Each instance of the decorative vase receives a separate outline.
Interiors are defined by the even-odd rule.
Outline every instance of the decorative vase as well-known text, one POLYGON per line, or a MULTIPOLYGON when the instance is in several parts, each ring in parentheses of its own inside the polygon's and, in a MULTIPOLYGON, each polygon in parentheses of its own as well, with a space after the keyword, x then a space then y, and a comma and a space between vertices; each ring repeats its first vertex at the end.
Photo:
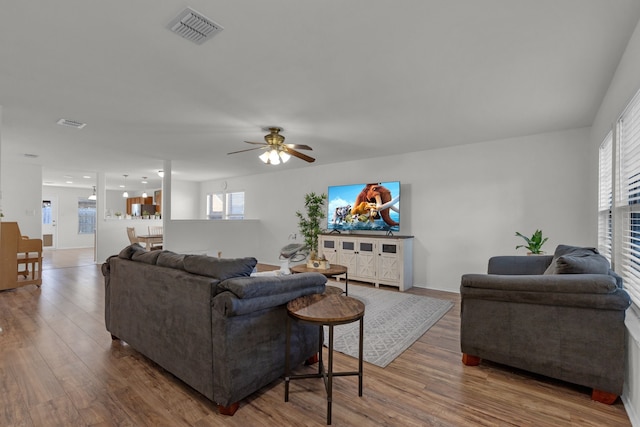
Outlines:
POLYGON ((309 259, 307 262, 307 266, 308 268, 321 269, 329 269, 330 265, 329 261, 325 260, 313 259, 309 259))

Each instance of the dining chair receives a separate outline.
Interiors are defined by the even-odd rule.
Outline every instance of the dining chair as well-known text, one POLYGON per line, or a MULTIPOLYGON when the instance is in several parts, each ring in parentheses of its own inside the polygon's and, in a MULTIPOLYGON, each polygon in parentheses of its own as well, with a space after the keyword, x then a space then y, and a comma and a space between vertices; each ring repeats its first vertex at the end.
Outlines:
POLYGON ((133 227, 127 227, 127 234, 131 244, 138 243, 139 243, 139 239, 137 238, 135 228, 133 227))
POLYGON ((148 234, 154 236, 159 235, 160 237, 163 233, 163 227, 161 226, 148 226, 148 234))
MULTIPOLYGON (((162 236, 163 234, 163 227, 161 226, 148 226, 148 234, 151 236, 162 236)), ((151 242, 150 249, 163 249, 162 242, 163 241, 158 241, 160 242, 151 242)))

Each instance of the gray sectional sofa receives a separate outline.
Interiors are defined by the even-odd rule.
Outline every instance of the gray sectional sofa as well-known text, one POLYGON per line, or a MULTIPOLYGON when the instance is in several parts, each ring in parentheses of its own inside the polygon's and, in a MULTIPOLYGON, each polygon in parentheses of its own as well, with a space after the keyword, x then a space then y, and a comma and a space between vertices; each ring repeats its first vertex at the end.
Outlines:
POLYGON ((592 399, 612 404, 622 392, 625 372, 625 310, 630 306, 630 297, 623 288, 621 278, 609 268, 609 262, 594 249, 559 245, 553 256, 500 256, 489 259, 488 274, 465 274, 461 280, 461 346, 464 364, 477 365, 481 358, 573 383, 593 388, 592 399))
MULTIPOLYGON (((101 268, 105 278, 105 326, 114 339, 121 339, 218 405, 221 413, 232 415, 239 406, 239 401, 280 377, 284 373, 285 359, 286 303, 300 296, 324 292, 326 279, 323 275, 314 273, 267 277, 249 277, 257 262, 254 258, 221 259, 200 255, 177 254, 169 251, 146 251, 135 243, 108 259, 101 268)), ((299 364, 315 355, 318 348, 319 332, 316 326, 293 323, 291 350, 292 363, 299 364)))

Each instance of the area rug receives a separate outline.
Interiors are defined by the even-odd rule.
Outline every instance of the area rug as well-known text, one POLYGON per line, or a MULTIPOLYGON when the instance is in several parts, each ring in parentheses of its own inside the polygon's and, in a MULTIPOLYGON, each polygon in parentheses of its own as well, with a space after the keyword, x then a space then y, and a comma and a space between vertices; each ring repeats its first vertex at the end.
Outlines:
MULTIPOLYGON (((409 347, 419 338, 446 313, 451 309, 453 303, 449 301, 395 291, 380 289, 370 286, 349 285, 349 296, 359 299, 365 303, 363 360, 367 362, 384 368, 409 347)), ((358 347, 359 321, 344 325, 334 326, 334 350, 358 358, 358 347)), ((329 281, 326 285, 337 286, 344 289, 344 282, 329 281)), ((328 338, 328 327, 325 327, 325 346, 328 338)))

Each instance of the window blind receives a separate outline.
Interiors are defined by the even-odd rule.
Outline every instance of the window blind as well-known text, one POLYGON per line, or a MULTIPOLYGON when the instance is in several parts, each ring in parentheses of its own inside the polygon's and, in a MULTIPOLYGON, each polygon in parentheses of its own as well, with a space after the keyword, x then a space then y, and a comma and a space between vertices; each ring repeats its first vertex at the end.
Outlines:
POLYGON ((614 242, 621 257, 617 262, 617 267, 624 280, 626 289, 629 293, 635 305, 640 307, 640 96, 636 95, 620 117, 617 128, 617 158, 616 213, 615 220, 621 223, 615 226, 620 228, 620 237, 618 242, 614 242))
POLYGON ((612 262, 612 235, 613 231, 612 226, 612 210, 613 158, 613 137, 611 131, 601 145, 599 152, 599 190, 598 223, 598 245, 600 253, 612 262))

